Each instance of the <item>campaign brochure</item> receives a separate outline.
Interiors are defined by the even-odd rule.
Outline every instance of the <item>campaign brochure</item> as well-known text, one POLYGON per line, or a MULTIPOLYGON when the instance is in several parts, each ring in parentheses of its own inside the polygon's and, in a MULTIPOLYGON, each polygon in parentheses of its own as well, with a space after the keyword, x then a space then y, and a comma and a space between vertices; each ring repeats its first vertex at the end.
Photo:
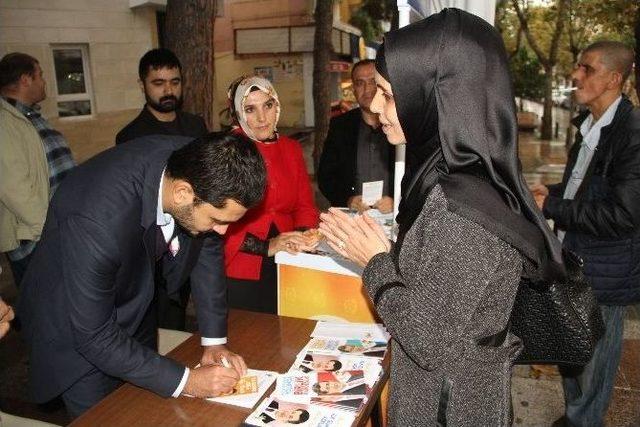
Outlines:
POLYGON ((344 427, 351 426, 355 420, 355 414, 333 409, 328 407, 308 405, 310 404, 283 401, 273 396, 264 400, 252 414, 245 420, 244 425, 255 426, 270 426, 281 427, 295 425, 309 427, 344 427))
POLYGON ((358 339, 367 341, 386 342, 390 339, 390 335, 382 324, 362 323, 343 323, 322 321, 318 321, 310 336, 312 337, 333 338, 358 339))
POLYGON ((379 378, 382 372, 381 360, 376 358, 352 356, 339 356, 323 354, 316 354, 303 351, 297 356, 296 360, 289 370, 289 373, 301 372, 305 373, 316 372, 342 372, 346 371, 359 370, 363 371, 366 383, 372 387, 379 378))
POLYGON ((343 338, 313 337, 303 351, 310 353, 336 355, 346 355, 364 357, 371 357, 379 359, 383 359, 387 349, 387 342, 381 341, 374 341, 367 339, 347 339, 343 338))
POLYGON ((371 386, 367 384, 363 370, 352 370, 350 371, 328 372, 292 373, 278 376, 274 396, 285 401, 316 404, 327 407, 353 412, 359 411, 371 393, 371 386))

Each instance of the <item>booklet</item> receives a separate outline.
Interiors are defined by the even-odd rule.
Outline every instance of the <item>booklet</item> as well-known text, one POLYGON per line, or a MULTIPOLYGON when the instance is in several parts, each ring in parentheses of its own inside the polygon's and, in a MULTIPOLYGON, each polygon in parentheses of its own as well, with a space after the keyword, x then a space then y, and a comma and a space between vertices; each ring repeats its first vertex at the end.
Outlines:
POLYGON ((208 401, 227 404, 247 408, 253 408, 273 383, 278 375, 277 372, 248 369, 247 375, 241 378, 236 385, 231 393, 223 396, 206 398, 208 401))
POLYGON ((276 388, 273 395, 282 400, 292 402, 316 404, 337 409, 353 412, 359 411, 371 393, 371 386, 367 384, 363 370, 352 370, 351 371, 294 373, 279 375, 276 384, 276 388))
POLYGON ((310 336, 313 337, 338 338, 351 339, 358 339, 368 341, 388 342, 390 336, 383 324, 361 323, 343 323, 323 321, 318 321, 310 336))
POLYGON ((314 406, 308 404, 288 402, 284 401, 272 396, 264 400, 252 414, 245 420, 244 425, 257 426, 271 426, 282 427, 289 426, 293 424, 302 426, 315 427, 344 427, 351 426, 355 420, 355 414, 333 409, 328 407, 314 406))
POLYGON ((358 370, 363 371, 366 383, 372 387, 380 377, 382 373, 382 368, 380 359, 368 357, 327 355, 302 352, 297 356, 296 360, 287 373, 303 372, 301 373, 320 372, 340 372, 358 370))
POLYGON ((302 351, 310 353, 337 355, 347 355, 363 357, 372 357, 380 359, 384 358, 387 348, 387 342, 381 341, 373 341, 365 339, 355 339, 333 338, 313 337, 302 351))

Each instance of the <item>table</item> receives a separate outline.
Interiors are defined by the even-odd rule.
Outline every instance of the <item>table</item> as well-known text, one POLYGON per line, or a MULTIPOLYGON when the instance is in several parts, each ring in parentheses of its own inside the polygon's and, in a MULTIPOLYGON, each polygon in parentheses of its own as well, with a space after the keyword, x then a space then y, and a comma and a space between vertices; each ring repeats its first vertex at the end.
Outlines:
MULTIPOLYGON (((153 393, 130 384, 125 384, 109 395, 95 406, 73 422, 71 426, 111 426, 116 427, 149 426, 239 426, 252 410, 208 401, 201 399, 184 397, 176 398, 163 398, 153 393)), ((228 332, 230 349, 242 355, 250 368, 275 371, 283 373, 288 370, 298 353, 307 342, 316 322, 310 320, 236 310, 230 310, 228 332)), ((388 378, 389 366, 389 354, 384 361, 384 374, 375 386, 370 400, 353 425, 357 426, 364 425, 373 411, 372 421, 375 426, 380 420, 378 400, 383 387, 388 378)), ((195 334, 167 355, 172 358, 191 367, 197 364, 201 355, 200 336, 195 334)), ((271 394, 272 388, 265 395, 271 394)))

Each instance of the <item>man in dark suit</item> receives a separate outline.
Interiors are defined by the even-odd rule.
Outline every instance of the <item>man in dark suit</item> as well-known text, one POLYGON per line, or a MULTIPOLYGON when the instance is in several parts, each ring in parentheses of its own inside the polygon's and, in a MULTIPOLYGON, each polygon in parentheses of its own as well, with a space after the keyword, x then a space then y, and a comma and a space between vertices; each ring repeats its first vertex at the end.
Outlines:
POLYGON ((376 92, 374 60, 364 60, 355 64, 351 73, 354 92, 360 107, 332 119, 321 157, 318 172, 318 184, 321 191, 333 206, 344 206, 361 211, 371 207, 362 201, 362 186, 363 182, 383 181, 383 197, 370 206, 379 209, 383 214, 393 211, 393 175, 395 155, 393 146, 389 144, 381 128, 377 114, 371 112, 370 105, 376 92))
POLYGON ((116 145, 144 136, 153 135, 175 135, 195 137, 200 137, 207 133, 207 129, 203 119, 199 116, 185 112, 180 109, 183 101, 182 92, 182 69, 179 60, 171 50, 164 48, 149 50, 140 60, 138 70, 140 87, 145 96, 146 103, 139 115, 122 129, 116 136, 116 145))
POLYGON ((61 185, 51 203, 40 242, 25 276, 19 309, 25 337, 30 346, 30 384, 32 395, 37 402, 45 402, 61 394, 69 413, 76 418, 124 381, 150 390, 164 397, 177 396, 184 392, 196 396, 213 396, 230 391, 246 368, 242 358, 226 349, 226 284, 223 271, 221 235, 225 233, 229 223, 236 221, 263 198, 266 174, 262 158, 252 143, 238 136, 210 134, 189 143, 189 138, 161 136, 148 137, 105 151, 74 170, 61 185), (159 269, 165 277, 169 295, 175 296, 186 277, 190 276, 204 350, 200 368, 191 370, 157 353, 157 332, 154 304, 154 273, 159 269), (232 364, 231 369, 220 366, 224 357, 232 364))
MULTIPOLYGON (((120 144, 140 137, 154 135, 172 135, 187 136, 196 138, 204 135, 208 132, 202 117, 185 112, 180 109, 182 102, 182 69, 179 60, 173 52, 164 48, 149 50, 139 61, 139 84, 145 96, 146 103, 139 115, 116 135, 116 144, 120 144)), ((157 286, 156 298, 158 314, 158 327, 185 331, 186 309, 190 293, 190 286, 188 281, 181 289, 179 298, 170 299, 166 291, 166 283, 161 275, 156 275, 157 286)))

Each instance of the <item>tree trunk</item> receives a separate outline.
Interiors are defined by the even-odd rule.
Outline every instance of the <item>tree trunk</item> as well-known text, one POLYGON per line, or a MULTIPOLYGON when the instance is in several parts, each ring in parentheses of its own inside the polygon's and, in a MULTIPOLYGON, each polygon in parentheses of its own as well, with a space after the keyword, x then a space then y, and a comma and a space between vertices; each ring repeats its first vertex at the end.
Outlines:
POLYGON ((636 79, 635 84, 636 94, 640 101, 640 2, 637 7, 635 27, 635 75, 636 79))
POLYGON ((168 0, 166 9, 165 36, 167 48, 171 49, 179 58, 182 66, 184 110, 202 116, 209 129, 213 129, 214 109, 214 71, 213 38, 216 0, 168 0))
POLYGON ((541 140, 551 140, 553 136, 553 101, 552 97, 553 81, 553 73, 551 69, 545 69, 545 88, 544 93, 543 114, 541 124, 541 140))
POLYGON ((314 164, 314 170, 317 172, 320 156, 322 152, 323 144, 328 132, 330 116, 330 75, 328 68, 332 53, 333 1, 329 0, 316 1, 315 18, 314 55, 313 84, 314 110, 314 119, 315 127, 313 156, 314 164))

